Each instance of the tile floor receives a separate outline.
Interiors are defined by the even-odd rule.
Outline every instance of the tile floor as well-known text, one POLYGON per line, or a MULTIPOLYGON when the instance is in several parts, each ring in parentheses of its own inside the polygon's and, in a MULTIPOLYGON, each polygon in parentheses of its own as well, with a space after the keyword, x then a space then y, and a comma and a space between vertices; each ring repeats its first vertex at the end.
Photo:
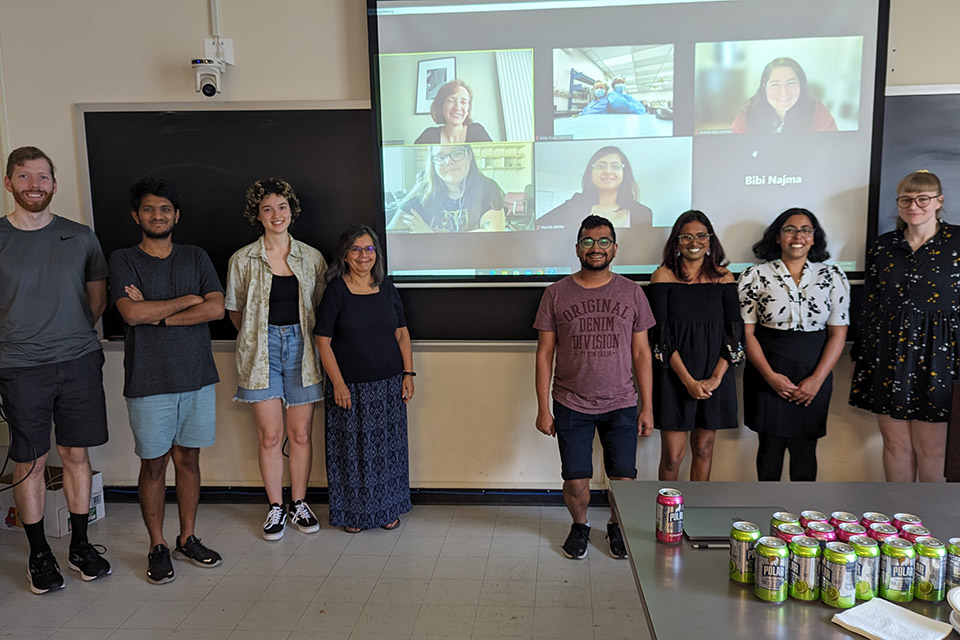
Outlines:
MULTIPOLYGON (((0 531, 0 638, 84 640, 276 640, 310 638, 345 640, 491 640, 500 638, 606 640, 649 638, 629 563, 610 559, 604 538, 607 509, 590 510, 594 541, 585 560, 564 559, 559 548, 569 529, 569 516, 563 507, 416 506, 395 531, 372 530, 354 536, 326 526, 316 535, 304 535, 289 527, 281 542, 265 542, 258 533, 267 509, 259 505, 201 505, 198 530, 205 543, 225 556, 221 567, 206 569, 175 561, 176 581, 158 587, 145 579, 147 539, 136 504, 108 504, 106 519, 91 526, 90 541, 107 546, 114 574, 86 584, 66 567, 68 538, 50 540, 65 573, 66 589, 41 596, 30 594, 25 575, 27 542, 20 532, 0 531)), ((176 535, 175 505, 167 505, 167 537, 172 544, 176 535)))

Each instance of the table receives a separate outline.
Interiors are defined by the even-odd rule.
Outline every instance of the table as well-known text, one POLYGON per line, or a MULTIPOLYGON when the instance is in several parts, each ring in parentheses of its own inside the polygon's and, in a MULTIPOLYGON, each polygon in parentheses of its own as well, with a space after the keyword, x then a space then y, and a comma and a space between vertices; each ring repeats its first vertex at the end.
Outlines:
MULTIPOLYGON (((796 514, 809 508, 827 513, 843 509, 859 515, 866 511, 879 511, 892 517, 895 512, 909 512, 920 516, 936 538, 960 537, 960 484, 855 483, 657 482, 611 481, 610 497, 620 521, 651 636, 654 640, 704 638, 771 638, 825 640, 835 638, 862 638, 829 621, 838 610, 817 602, 806 603, 791 599, 779 604, 766 603, 753 596, 752 586, 732 582, 728 576, 729 551, 725 549, 692 549, 687 539, 675 547, 655 542, 655 503, 658 489, 669 486, 682 491, 686 506, 744 506, 779 504, 796 514)), ((904 606, 914 611, 949 624, 950 604, 914 600, 904 606)), ((757 523, 765 536, 770 522, 757 523)), ((954 630, 949 639, 960 637, 954 630)))

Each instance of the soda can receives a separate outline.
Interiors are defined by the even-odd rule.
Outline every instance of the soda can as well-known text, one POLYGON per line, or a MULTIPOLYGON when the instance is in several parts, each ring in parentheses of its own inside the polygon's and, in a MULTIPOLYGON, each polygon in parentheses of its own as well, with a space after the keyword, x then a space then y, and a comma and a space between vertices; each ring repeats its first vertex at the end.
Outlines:
POLYGON ((778 525, 776 536, 788 543, 792 541, 796 537, 805 535, 805 530, 800 526, 789 523, 778 525))
POLYGON ((772 513, 772 517, 770 523, 769 536, 777 536, 777 529, 780 524, 793 524, 799 526, 799 520, 795 514, 783 511, 772 513))
POLYGON ((813 601, 819 599, 819 585, 820 557, 821 553, 819 543, 816 539, 805 536, 796 536, 788 545, 790 553, 789 584, 789 593, 792 598, 804 601, 813 601))
POLYGON ((960 586, 960 537, 949 539, 947 547, 947 566, 945 579, 946 585, 946 589, 949 590, 960 586))
POLYGON ((682 540, 683 522, 683 497, 679 490, 671 488, 664 488, 659 490, 656 502, 656 540, 661 543, 676 544, 682 540))
POLYGON ((837 540, 836 530, 829 524, 822 522, 811 522, 806 529, 806 535, 814 538, 821 542, 821 549, 826 542, 833 542, 837 540))
POLYGON ((838 529, 841 524, 848 523, 859 523, 859 519, 854 513, 840 511, 836 511, 831 513, 828 523, 838 529))
POLYGON ((865 512, 862 516, 860 523, 869 530, 871 524, 875 523, 890 524, 892 520, 886 515, 879 512, 865 512))
POLYGON ((854 536, 866 536, 868 530, 857 522, 841 522, 837 527, 837 537, 838 541, 849 543, 850 539, 854 536))
POLYGON ((772 536, 763 536, 757 542, 755 548, 755 572, 754 593, 759 599, 770 602, 784 602, 788 596, 788 583, 787 576, 789 561, 789 552, 787 543, 780 539, 772 536))
POLYGON ((899 536, 914 543, 920 538, 925 537, 930 537, 931 533, 929 529, 920 525, 913 525, 907 524, 901 529, 899 536))
POLYGON ((906 513, 895 513, 891 524, 899 530, 903 529, 904 525, 922 526, 922 521, 917 515, 906 513))
POLYGON ((810 522, 828 522, 828 517, 822 512, 810 510, 805 510, 800 513, 799 523, 801 527, 806 528, 810 522))
POLYGON ((938 539, 930 537, 922 537, 915 542, 915 549, 917 554, 915 571, 914 594, 917 599, 933 602, 939 602, 944 600, 946 592, 945 585, 946 562, 947 554, 946 545, 938 539))
POLYGON ((840 542, 827 542, 823 553, 821 567, 820 598, 823 603, 836 608, 850 608, 854 606, 856 601, 856 584, 857 556, 854 550, 850 545, 840 542))
POLYGON ((851 537, 848 544, 853 548, 857 556, 857 575, 856 598, 865 601, 870 600, 877 596, 880 560, 880 547, 878 541, 865 535, 857 535, 851 537))
POLYGON ((881 542, 887 538, 898 537, 898 532, 896 528, 889 524, 879 523, 871 523, 869 526, 867 535, 881 542))
POLYGON ((879 596, 889 601, 896 602, 909 602, 913 600, 913 585, 916 561, 916 552, 912 543, 901 538, 891 537, 884 540, 881 545, 880 570, 878 588, 879 596))
POLYGON ((729 571, 730 579, 740 583, 749 584, 754 582, 755 560, 755 543, 761 536, 759 528, 756 524, 744 521, 738 521, 733 524, 729 539, 730 545, 730 556, 729 571))

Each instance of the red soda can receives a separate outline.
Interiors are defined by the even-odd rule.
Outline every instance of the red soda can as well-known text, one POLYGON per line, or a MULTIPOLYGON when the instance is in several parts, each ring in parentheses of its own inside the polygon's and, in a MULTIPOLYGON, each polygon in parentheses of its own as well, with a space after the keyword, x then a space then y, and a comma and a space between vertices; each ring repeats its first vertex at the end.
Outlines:
POLYGON ((859 523, 859 520, 855 514, 848 512, 836 511, 832 513, 828 523, 839 529, 839 526, 844 523, 859 523))
POLYGON ((891 524, 902 532, 904 525, 922 526, 922 520, 918 516, 907 513, 895 513, 891 524))
POLYGON ((679 490, 671 488, 664 488, 659 490, 656 502, 656 538, 658 542, 669 544, 677 544, 682 540, 683 522, 683 497, 679 490))
POLYGON ((798 526, 791 523, 786 523, 778 525, 777 529, 777 537, 789 543, 796 537, 805 535, 805 531, 803 527, 798 526))
POLYGON ((867 512, 862 515, 862 517, 859 523, 869 530, 871 524, 875 523, 890 524, 891 520, 887 515, 877 512, 867 512))
POLYGON ((924 526, 905 524, 898 536, 913 543, 916 543, 917 539, 923 537, 929 537, 932 535, 929 529, 924 526))
POLYGON ((857 522, 841 522, 837 528, 837 535, 838 541, 849 543, 850 538, 854 536, 867 536, 867 529, 857 522))
POLYGON ((897 529, 890 524, 886 523, 874 522, 868 528, 868 536, 875 539, 879 542, 881 542, 888 538, 899 537, 897 529))
POLYGON ((837 534, 834 527, 824 522, 811 522, 806 529, 806 535, 815 538, 823 544, 827 542, 832 542, 837 541, 837 534))
POLYGON ((827 516, 822 512, 810 510, 805 510, 800 513, 800 519, 799 517, 800 526, 805 528, 812 522, 827 522, 828 520, 827 516))

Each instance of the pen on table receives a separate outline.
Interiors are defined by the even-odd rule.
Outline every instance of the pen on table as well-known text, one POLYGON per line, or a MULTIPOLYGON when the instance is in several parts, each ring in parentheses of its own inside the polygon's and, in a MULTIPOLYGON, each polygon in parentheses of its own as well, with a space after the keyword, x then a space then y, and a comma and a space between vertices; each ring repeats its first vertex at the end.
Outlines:
POLYGON ((702 543, 700 544, 692 544, 689 546, 693 549, 729 549, 730 546, 729 543, 702 543))

